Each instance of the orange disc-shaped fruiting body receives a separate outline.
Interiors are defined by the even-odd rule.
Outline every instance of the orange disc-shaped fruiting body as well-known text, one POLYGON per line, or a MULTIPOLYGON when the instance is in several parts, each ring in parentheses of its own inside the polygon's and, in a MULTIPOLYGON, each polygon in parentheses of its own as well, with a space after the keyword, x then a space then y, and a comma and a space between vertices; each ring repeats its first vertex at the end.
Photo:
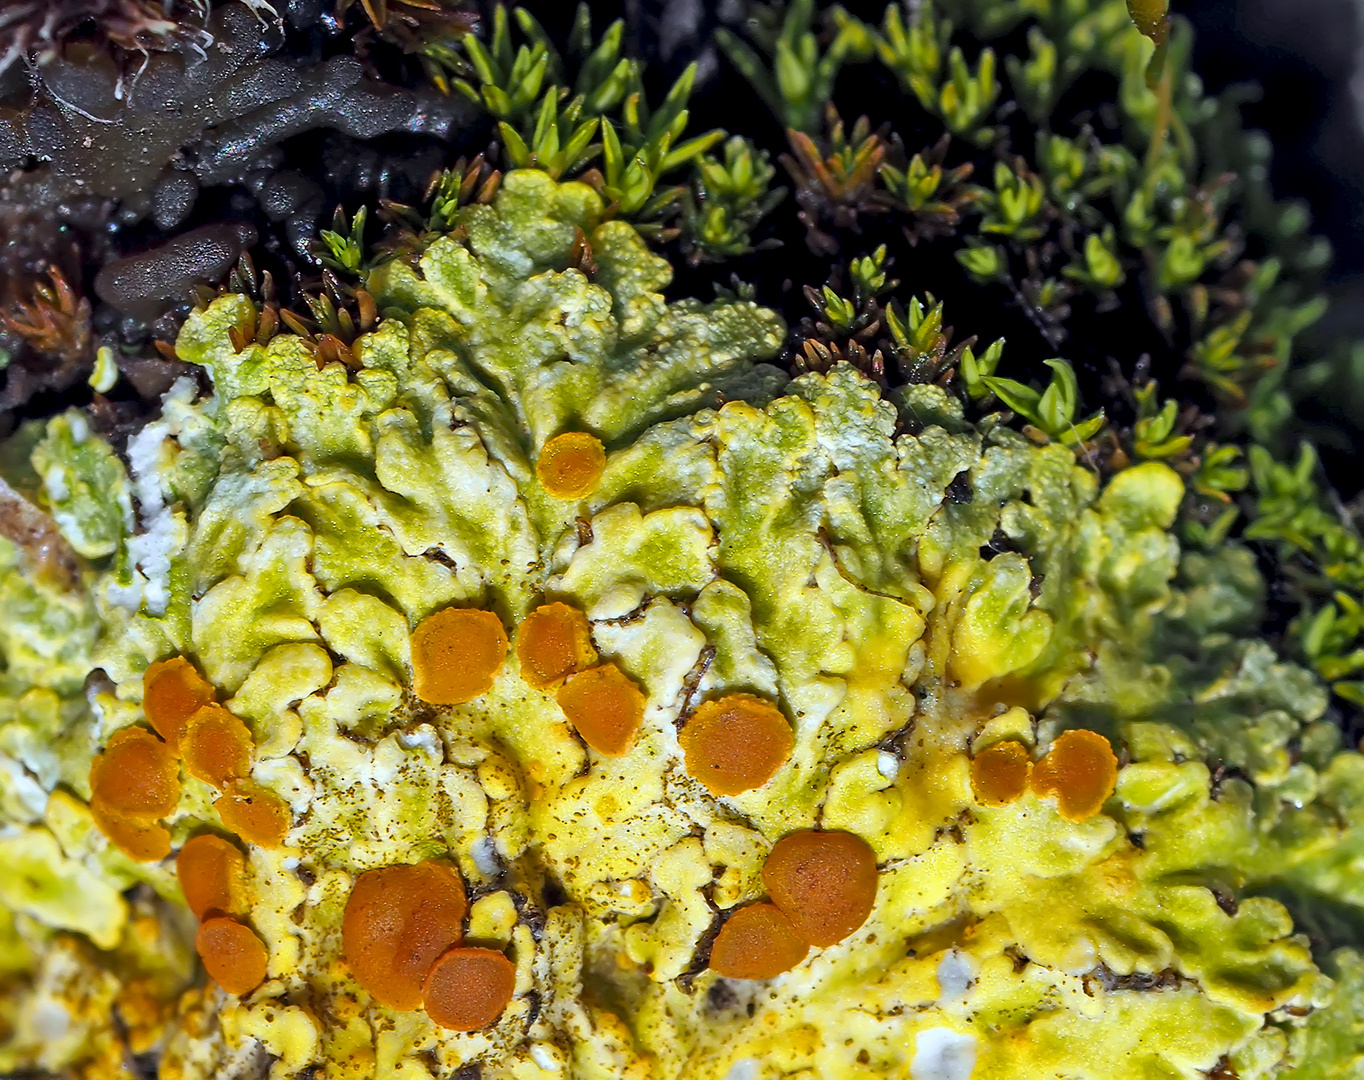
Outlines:
POLYGON ((983 805, 996 807, 1005 805, 1016 800, 1026 791, 1032 767, 1031 757, 1026 747, 1013 739, 990 747, 975 755, 970 764, 972 786, 976 801, 983 805))
POLYGON ((463 937, 462 923, 468 908, 464 884, 455 870, 430 861, 412 865, 396 865, 367 871, 358 878, 345 908, 342 927, 343 956, 356 980, 380 1003, 399 1010, 414 1010, 422 1004, 423 983, 438 957, 463 937))
POLYGON ((523 680, 532 687, 541 689, 556 685, 569 676, 587 669, 597 662, 598 655, 592 643, 588 621, 581 611, 566 604, 556 602, 536 608, 521 623, 517 632, 516 650, 523 680))
POLYGON ((141 824, 110 816, 96 804, 92 809, 94 820, 101 831, 112 843, 132 859, 144 862, 155 862, 165 858, 170 852, 170 833, 160 824, 141 824))
POLYGON ((566 432, 549 439, 543 446, 536 466, 537 476, 548 493, 555 498, 565 500, 582 498, 592 493, 597 488, 605 468, 606 458, 603 445, 594 435, 582 432, 566 432))
POLYGON ((191 839, 181 848, 176 861, 177 875, 188 906, 200 921, 210 914, 240 915, 245 913, 245 860, 241 851, 227 840, 212 834, 202 834, 191 839))
POLYGON ((621 756, 627 751, 642 722, 646 698, 640 687, 613 664, 606 664, 574 675, 567 679, 557 693, 557 700, 564 714, 583 739, 592 749, 605 756, 621 756))
POLYGON ((859 836, 847 832, 806 830, 786 835, 776 844, 764 864, 762 878, 771 900, 791 921, 797 935, 814 946, 825 947, 838 943, 863 925, 874 904, 878 881, 875 853, 859 836))
POLYGON ((437 959, 426 978, 423 991, 423 1004, 428 1015, 439 1026, 459 1032, 475 1031, 490 1026, 499 1019, 512 997, 515 986, 515 967, 503 953, 487 948, 460 947, 450 949, 437 959))
POLYGON ((232 917, 218 916, 206 920, 201 926, 195 938, 196 949, 208 973, 226 992, 237 995, 244 995, 256 988, 266 977, 268 966, 268 955, 264 942, 249 928, 232 917))
POLYGON ((809 950, 809 944, 799 936, 787 915, 771 903, 757 903, 739 909, 723 925, 712 946, 709 966, 719 974, 730 978, 758 980, 771 978, 793 968, 805 958, 809 950))
POLYGON ((272 849, 281 845, 292 824, 292 812, 286 802, 272 792, 248 780, 228 780, 224 786, 224 795, 213 804, 224 826, 245 840, 263 848, 272 849))
POLYGON ((214 689, 185 658, 177 656, 154 663, 147 668, 143 678, 143 711, 149 723, 173 749, 177 748, 185 723, 198 709, 214 700, 214 689))
POLYGON ((793 744, 792 730, 781 712, 767 700, 747 694, 732 694, 702 704, 682 730, 680 738, 688 772, 716 795, 735 795, 766 784, 789 757, 793 744))
POLYGON ((110 817, 145 826, 173 812, 179 800, 181 789, 178 764, 170 748, 152 733, 142 728, 132 727, 117 731, 92 763, 90 774, 93 807, 110 817))
POLYGON ((1057 738, 1048 752, 1033 768, 1031 779, 1032 790, 1040 799, 1055 795, 1059 812, 1069 820, 1079 822, 1095 816, 1115 790, 1118 767, 1117 759, 1108 740, 1097 732, 1080 729, 1064 732, 1057 738))
POLYGON ((242 778, 249 773, 255 749, 250 731, 239 718, 220 705, 208 704, 196 711, 185 723, 180 746, 187 771, 197 778, 221 789, 229 780, 242 778))
POLYGON ((415 693, 421 700, 435 704, 460 704, 487 693, 507 656, 508 640, 500 618, 491 611, 461 608, 445 608, 430 615, 417 626, 411 636, 411 652, 415 693))

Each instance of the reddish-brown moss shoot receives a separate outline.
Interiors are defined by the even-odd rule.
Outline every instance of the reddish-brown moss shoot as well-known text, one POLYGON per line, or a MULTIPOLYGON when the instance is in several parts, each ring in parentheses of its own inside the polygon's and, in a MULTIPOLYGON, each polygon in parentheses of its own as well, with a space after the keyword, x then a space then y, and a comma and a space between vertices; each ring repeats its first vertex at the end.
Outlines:
POLYGON ((469 701, 487 692, 491 687, 506 658, 509 643, 500 618, 490 611, 460 608, 446 608, 429 616, 418 625, 411 635, 411 651, 415 694, 424 701, 436 704, 457 704, 469 701))
POLYGON ((1009 740, 990 747, 975 755, 971 762, 971 780, 976 801, 983 805, 995 807, 1002 806, 1018 799, 1027 789, 1032 766, 1031 758, 1027 748, 1017 741, 1009 740))
POLYGON ((431 1019, 441 1027, 460 1032, 474 1031, 490 1026, 499 1019, 511 999, 515 986, 515 967, 505 955, 492 949, 466 947, 449 949, 436 961, 425 981, 423 995, 424 1008, 431 1019))
POLYGON ((198 919, 203 920, 210 915, 242 915, 246 913, 245 892, 245 857, 237 847, 221 837, 211 834, 202 834, 187 841, 178 854, 176 863, 177 875, 188 906, 198 919))
POLYGON ((145 826, 173 812, 180 798, 179 765, 169 747, 153 734, 143 728, 133 727, 120 730, 111 737, 103 752, 93 760, 90 772, 91 804, 108 816, 145 826))
POLYGON ((292 824, 292 812, 286 802, 272 792, 248 780, 228 780, 224 786, 224 795, 213 803, 225 828, 247 841, 263 848, 272 849, 281 845, 292 824))
POLYGON ((758 980, 771 978, 793 968, 805 958, 810 946, 798 936, 789 918, 772 903, 756 903, 740 909, 723 925, 712 946, 709 967, 728 978, 758 980))
POLYGON ((566 500, 583 498, 596 490, 605 468, 606 460, 603 444, 592 434, 581 432, 566 432, 552 438, 544 444, 536 467, 537 475, 547 492, 556 499, 566 500))
POLYGON ((143 711, 149 723, 173 750, 177 749, 185 723, 198 709, 214 700, 214 689, 184 657, 177 656, 154 663, 147 668, 143 680, 143 711))
POLYGON ((874 905, 878 881, 875 853, 862 838, 846 832, 806 830, 790 834, 777 842, 764 865, 762 876, 771 901, 790 918, 796 933, 811 945, 826 947, 837 943, 862 926, 874 905))
POLYGON ((606 664, 571 676, 558 691, 557 700, 566 717, 590 747, 605 756, 621 756, 628 750, 642 721, 646 697, 638 685, 613 664, 606 664))
POLYGON ((140 824, 110 816, 96 804, 92 806, 93 817, 101 832, 117 847, 135 861, 155 862, 165 858, 170 852, 170 833, 160 824, 140 824))
POLYGON ((237 995, 244 995, 255 989, 266 977, 268 966, 268 955, 264 942, 249 928, 231 917, 220 916, 208 919, 201 926, 196 936, 196 949, 208 973, 226 992, 237 995))
POLYGON ((793 744, 792 732, 785 718, 776 707, 764 699, 745 694, 734 694, 701 704, 683 729, 680 738, 688 772, 716 795, 735 795, 766 784, 789 757, 793 744))
POLYGON ((532 687, 542 689, 558 684, 567 677, 591 667, 599 657, 592 643, 588 621, 583 613, 570 605, 556 602, 536 608, 521 623, 517 632, 516 650, 523 680, 532 687))
POLYGON ((210 703, 200 708, 186 721, 181 739, 181 751, 187 771, 197 778, 221 789, 229 780, 242 778, 249 774, 255 750, 251 732, 239 718, 220 705, 210 703))
POLYGON ((467 898, 462 880, 454 870, 432 861, 413 865, 396 865, 368 871, 358 877, 345 909, 342 927, 343 957, 357 981, 379 1002, 397 1010, 414 1010, 422 1004, 423 985, 439 955, 463 940, 462 922, 467 911, 467 898))
POLYGON ((1118 767, 1117 759, 1108 740, 1096 732, 1081 729, 1063 732, 1056 740, 1049 751, 1033 768, 1031 779, 1032 790, 1040 798, 1056 796, 1059 812, 1069 820, 1079 822, 1095 816, 1115 790, 1118 767))

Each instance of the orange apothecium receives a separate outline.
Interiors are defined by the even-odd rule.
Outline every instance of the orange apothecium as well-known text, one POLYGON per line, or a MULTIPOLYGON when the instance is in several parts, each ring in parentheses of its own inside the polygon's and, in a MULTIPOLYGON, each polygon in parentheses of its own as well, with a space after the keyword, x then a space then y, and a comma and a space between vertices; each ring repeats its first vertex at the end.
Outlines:
POLYGON ((243 853, 232 843, 214 834, 201 834, 186 842, 177 856, 176 866, 178 879, 190 909, 200 921, 210 914, 241 915, 245 913, 245 859, 243 853))
POLYGON ((249 928, 232 917, 218 916, 209 919, 202 924, 196 936, 196 948, 209 975, 228 993, 239 995, 247 994, 261 983, 267 974, 268 956, 264 942, 249 928))
POLYGON ((825 947, 838 943, 863 925, 874 904, 878 882, 876 856, 868 844, 858 836, 846 832, 806 830, 786 835, 776 844, 764 864, 762 878, 771 900, 791 921, 796 933, 809 944, 825 947))
POLYGON ((428 862, 382 867, 362 873, 356 881, 343 915, 342 934, 343 955, 354 977, 376 1000, 394 1009, 413 1010, 422 1004, 423 986, 438 956, 463 940, 462 923, 468 908, 464 884, 456 872, 440 863, 428 862))
POLYGON ((566 717, 590 747, 605 756, 621 756, 628 750, 642 721, 646 698, 640 687, 613 664, 606 664, 574 675, 567 679, 557 693, 557 700, 566 717))
POLYGON ((181 790, 178 763, 167 744, 145 729, 132 726, 116 732, 92 763, 90 777, 93 804, 111 816, 139 824, 148 824, 173 812, 178 802, 181 790))
POLYGON ((790 918, 771 903, 755 903, 739 909, 724 924, 712 945, 709 966, 719 974, 730 978, 755 980, 772 978, 796 966, 807 956, 810 945, 796 933, 790 918))
POLYGON ((251 733, 242 720, 220 705, 208 704, 197 710, 185 723, 180 742, 181 751, 187 771, 193 776, 220 789, 231 780, 239 779, 249 774, 255 750, 251 733))
POLYGON ((701 704, 679 735, 688 771, 716 795, 735 795, 765 785, 789 757, 793 744, 792 730, 781 712, 767 700, 747 694, 733 694, 701 704))
POLYGON ((606 459, 603 443, 593 435, 583 432, 565 432, 550 439, 543 445, 536 467, 537 476, 548 493, 555 498, 565 500, 582 498, 596 490, 605 469, 606 459))
POLYGON ((507 656, 508 640, 501 620, 494 612, 465 608, 445 608, 430 615, 415 628, 411 636, 411 656, 414 679, 413 690, 417 697, 432 704, 458 704, 470 701, 490 690, 507 656))
POLYGON ((245 840, 262 848, 273 849, 281 845, 292 824, 292 811, 286 802, 269 790, 248 780, 235 779, 225 782, 222 797, 215 801, 214 805, 224 826, 245 840))
POLYGON ((1096 815, 1115 789, 1118 769, 1117 759, 1108 740, 1097 732, 1080 729, 1064 732, 1057 738, 1048 752, 1033 768, 1031 779, 1032 791, 1040 798, 1056 796, 1059 813, 1071 821, 1080 822, 1096 815))
POLYGON ((423 1001, 426 1012, 435 1023, 450 1030, 466 1032, 488 1027, 500 1017, 511 999, 515 988, 515 967, 505 955, 491 948, 451 948, 437 959, 424 982, 423 1001))
POLYGON ((557 602, 538 607, 523 620, 517 631, 516 651, 523 680, 532 687, 542 689, 558 684, 567 677, 590 667, 597 662, 598 655, 592 643, 588 621, 581 611, 566 604, 557 602))
POLYGON ((151 664, 143 675, 143 711, 149 723, 173 749, 177 748, 185 723, 198 709, 214 700, 214 689, 184 657, 176 656, 151 664))
POLYGON ((970 766, 972 787, 976 800, 983 805, 995 807, 1005 805, 1018 799, 1027 789, 1032 766, 1031 758, 1027 748, 1017 741, 1009 740, 990 747, 975 755, 970 766))

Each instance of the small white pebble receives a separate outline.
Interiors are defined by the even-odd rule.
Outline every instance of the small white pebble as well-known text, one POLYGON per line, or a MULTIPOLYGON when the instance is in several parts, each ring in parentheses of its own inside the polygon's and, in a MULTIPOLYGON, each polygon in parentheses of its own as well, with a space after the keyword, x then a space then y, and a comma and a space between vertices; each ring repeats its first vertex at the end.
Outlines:
POLYGON ((886 780, 894 780, 899 774, 901 762, 897 755, 885 750, 879 752, 877 762, 878 771, 886 780))
POLYGON ((740 1059, 733 1064, 727 1072, 724 1080, 756 1080, 759 1064, 756 1058, 749 1057, 740 1059))
POLYGON ((484 875, 490 877, 494 876, 499 872, 500 866, 491 838, 485 836, 481 838, 472 845, 470 854, 477 869, 484 875))
POLYGON ((972 1036, 960 1034, 948 1028, 938 1027, 917 1033, 915 1043, 915 1053, 910 1070, 913 1080, 970 1080, 976 1057, 976 1041, 972 1036))
POLYGON ((71 1019, 69 1011, 61 1004, 55 1001, 41 1001, 34 1009, 32 1015, 33 1030, 41 1040, 52 1042, 64 1038, 70 1029, 71 1019))

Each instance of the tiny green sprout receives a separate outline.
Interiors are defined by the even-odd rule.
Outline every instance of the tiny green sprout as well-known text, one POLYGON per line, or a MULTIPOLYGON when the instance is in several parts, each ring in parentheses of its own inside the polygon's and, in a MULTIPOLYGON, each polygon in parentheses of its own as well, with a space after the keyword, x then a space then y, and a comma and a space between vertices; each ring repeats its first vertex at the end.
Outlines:
POLYGON ((875 50, 883 64, 914 94, 925 109, 937 112, 943 59, 947 52, 952 30, 952 22, 937 19, 933 4, 918 4, 907 26, 898 4, 888 4, 880 31, 874 35, 875 50))
POLYGON ((940 164, 928 164, 922 154, 916 153, 910 160, 906 168, 901 170, 887 163, 881 165, 879 175, 886 188, 903 209, 913 212, 923 209, 940 188, 944 173, 940 164))
POLYGON ((1189 478, 1190 485, 1198 495, 1230 503, 1232 495, 1245 489, 1250 481, 1250 474, 1244 463, 1241 450, 1238 446, 1209 443, 1203 449, 1198 458, 1197 465, 1189 478))
POLYGON ((453 87, 499 120, 516 122, 526 119, 534 110, 552 63, 559 63, 543 32, 529 15, 518 9, 517 18, 524 32, 529 30, 532 42, 513 49, 508 13, 504 5, 498 4, 494 11, 492 36, 487 48, 472 34, 466 34, 461 40, 462 47, 480 85, 476 88, 468 79, 457 78, 452 81, 453 87))
POLYGON ((980 356, 976 356, 972 347, 968 344, 963 350, 957 368, 969 398, 976 403, 984 401, 992 392, 985 380, 994 375, 1002 357, 1005 341, 1001 338, 993 342, 980 356))
POLYGON ((1045 189, 1042 179, 1031 172, 1020 162, 1017 173, 1002 161, 996 161, 993 191, 986 190, 982 198, 985 211, 980 227, 982 232, 1008 236, 1023 242, 1034 240, 1042 235, 1044 227, 1040 219, 1045 205, 1045 189))
POLYGON ((1049 118, 1061 85, 1058 75, 1059 64, 1057 46, 1039 27, 1029 27, 1028 40, 1030 55, 1026 61, 1012 55, 1006 57, 1005 64, 1014 93, 1027 116, 1036 124, 1041 124, 1049 118))
POLYGON ((1040 434, 1071 447, 1080 447, 1102 428, 1105 419, 1102 409, 1077 422, 1075 415, 1079 405, 1078 383, 1070 364, 1061 359, 1049 359, 1044 362, 1054 373, 1050 384, 1041 391, 1012 379, 984 375, 981 380, 1006 406, 1025 420, 1040 434))
POLYGON ((695 79, 696 65, 692 63, 678 78, 657 110, 650 113, 641 92, 635 90, 624 100, 620 130, 607 116, 601 119, 602 147, 602 191, 616 206, 616 212, 630 219, 650 220, 682 200, 686 190, 680 185, 656 193, 655 189, 662 176, 698 159, 722 139, 725 132, 715 129, 679 143, 690 117, 686 105, 695 79))
MULTIPOLYGON (((625 22, 617 18, 608 28, 597 45, 585 53, 572 94, 584 100, 584 112, 588 115, 602 115, 616 108, 631 92, 639 92, 641 78, 639 61, 620 56, 625 22)), ((586 4, 580 4, 574 28, 574 44, 586 52, 590 43, 590 10, 586 4)))
POLYGON ((1226 542, 1226 537, 1232 535, 1232 527, 1242 513, 1233 506, 1226 506, 1206 520, 1192 515, 1185 517, 1181 530, 1184 534, 1184 543, 1193 548, 1200 548, 1204 551, 1218 551, 1226 542))
POLYGON ((320 231, 320 240, 314 244, 314 251, 321 263, 330 269, 352 275, 359 275, 365 267, 365 248, 364 233, 368 208, 361 206, 348 224, 342 207, 337 206, 334 212, 333 229, 320 231))
POLYGON ((917 297, 911 297, 907 310, 903 316, 897 304, 887 306, 886 315, 887 326, 898 350, 915 357, 937 350, 943 338, 943 317, 944 305, 930 294, 926 304, 917 297))
POLYGON ((1158 404, 1158 384, 1153 380, 1136 389, 1137 417, 1133 430, 1133 447, 1137 458, 1148 460, 1161 460, 1182 456, 1192 444, 1192 436, 1176 433, 1180 410, 1174 399, 1166 399, 1163 404, 1158 404))
POLYGON ((988 145, 994 138, 995 130, 982 124, 996 103, 1000 88, 996 73, 996 62, 994 50, 988 47, 981 50, 974 73, 969 69, 962 49, 954 47, 949 56, 950 78, 941 89, 939 97, 939 110, 950 133, 983 146, 988 145))
POLYGON ((977 284, 1005 281, 1009 278, 1005 254, 999 246, 983 243, 973 238, 967 238, 965 247, 955 252, 955 258, 977 284))
POLYGON ((726 28, 717 29, 715 39, 720 48, 787 128, 805 132, 817 131, 838 74, 846 62, 869 59, 874 47, 871 29, 837 5, 827 12, 834 28, 832 39, 822 53, 814 26, 815 0, 794 0, 786 9, 780 32, 769 44, 770 61, 764 60, 754 48, 726 28))
POLYGON ((695 158, 692 184, 684 196, 681 229, 684 247, 693 262, 733 257, 753 250, 752 230, 784 197, 785 189, 768 190, 775 171, 765 152, 758 151, 746 138, 735 136, 725 141, 723 162, 703 153, 695 158))
POLYGON ((846 332, 852 329, 858 317, 858 308, 854 302, 837 294, 827 283, 819 292, 808 291, 807 296, 813 292, 812 303, 823 320, 833 327, 846 332))
POLYGON ((505 120, 498 125, 507 157, 512 165, 519 168, 533 167, 543 170, 555 179, 582 166, 599 152, 601 146, 591 144, 600 124, 599 118, 581 119, 582 99, 573 99, 560 109, 559 103, 565 91, 556 86, 547 90, 535 115, 534 125, 524 136, 505 120))
POLYGON ((1178 232, 1170 240, 1159 260, 1157 276, 1159 287, 1167 292, 1197 280, 1202 274, 1208 263, 1208 252, 1201 247, 1193 236, 1185 232, 1178 232))
POLYGON ((937 144, 913 155, 903 169, 887 162, 880 164, 878 176, 896 208, 912 216, 913 221, 904 226, 906 237, 912 245, 920 240, 953 233, 961 220, 961 215, 982 197, 984 189, 967 182, 973 171, 972 163, 966 162, 949 169, 944 168, 943 163, 950 144, 950 135, 944 133, 937 144))
POLYGON ((469 203, 488 203, 500 184, 501 175, 495 171, 489 173, 486 177, 482 175, 482 156, 478 155, 472 162, 466 164, 462 159, 450 168, 442 171, 428 191, 428 212, 424 227, 431 232, 447 232, 454 228, 455 215, 462 206, 469 203))
POLYGON ((1065 276, 1093 290, 1104 291, 1115 289, 1124 283, 1126 275, 1116 250, 1117 244, 1114 228, 1107 226, 1099 233, 1091 233, 1086 237, 1082 255, 1062 270, 1065 276))
POLYGON ((872 254, 854 258, 849 265, 851 283, 853 287, 855 305, 860 308, 873 299, 894 288, 899 282, 892 280, 888 283, 887 268, 887 248, 883 243, 872 254))
POLYGON ((1318 458, 1311 444, 1304 442, 1301 446, 1297 461, 1290 465, 1276 460, 1267 448, 1253 443, 1248 449, 1248 459, 1257 497, 1256 518, 1245 530, 1246 538, 1278 541, 1304 552, 1313 552, 1317 540, 1331 531, 1334 519, 1328 514, 1318 494, 1317 478, 1318 458))
POLYGON ((1297 629, 1298 640, 1304 654, 1326 680, 1335 681, 1364 670, 1364 647, 1359 642, 1364 633, 1364 605, 1347 592, 1336 590, 1331 599, 1310 615, 1304 615, 1297 629))
POLYGON ((1244 403, 1246 399, 1244 387, 1255 375, 1274 363, 1273 357, 1250 357, 1242 355, 1241 346, 1251 321, 1252 311, 1246 310, 1227 323, 1212 328, 1195 343, 1190 350, 1191 368, 1194 373, 1223 397, 1231 401, 1244 403))

